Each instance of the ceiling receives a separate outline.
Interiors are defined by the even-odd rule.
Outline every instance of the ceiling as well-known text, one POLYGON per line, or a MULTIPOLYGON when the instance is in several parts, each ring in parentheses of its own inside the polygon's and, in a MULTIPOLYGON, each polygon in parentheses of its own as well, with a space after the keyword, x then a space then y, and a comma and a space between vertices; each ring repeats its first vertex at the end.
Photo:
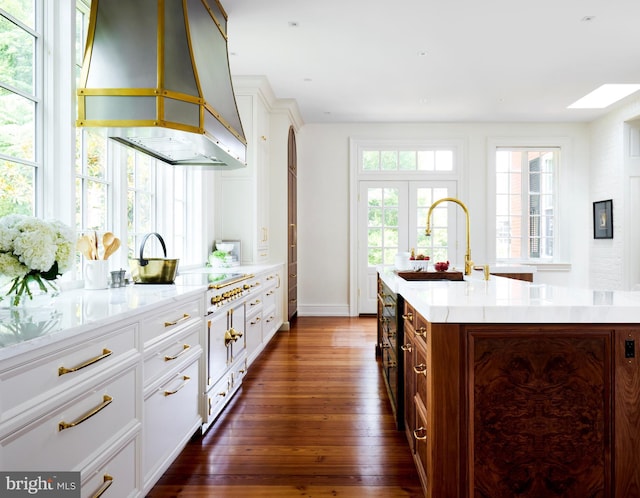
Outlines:
POLYGON ((568 105, 605 83, 640 83, 640 2, 636 0, 539 0, 535 2, 519 0, 396 0, 392 2, 377 0, 221 0, 227 13, 231 72, 235 76, 266 76, 277 98, 296 100, 305 123, 363 122, 588 122, 610 110, 566 109, 568 105))

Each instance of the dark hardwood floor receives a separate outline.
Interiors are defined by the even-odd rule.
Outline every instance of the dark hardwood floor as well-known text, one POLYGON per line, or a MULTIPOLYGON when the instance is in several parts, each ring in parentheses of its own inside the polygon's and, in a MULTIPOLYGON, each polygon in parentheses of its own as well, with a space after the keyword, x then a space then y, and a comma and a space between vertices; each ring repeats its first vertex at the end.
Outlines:
POLYGON ((291 330, 279 332, 249 370, 242 387, 217 421, 203 437, 195 437, 147 496, 155 498, 177 497, 254 498, 322 497, 376 498, 424 497, 404 432, 396 430, 384 385, 375 357, 376 317, 346 318, 323 318, 301 317, 294 321, 291 330))

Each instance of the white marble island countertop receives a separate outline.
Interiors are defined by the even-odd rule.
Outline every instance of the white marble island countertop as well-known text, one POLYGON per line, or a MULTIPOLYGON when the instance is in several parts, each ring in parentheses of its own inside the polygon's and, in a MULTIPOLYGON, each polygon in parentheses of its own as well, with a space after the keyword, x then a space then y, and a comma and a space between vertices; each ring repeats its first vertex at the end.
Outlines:
POLYGON ((595 290, 525 282, 492 275, 488 281, 484 280, 482 272, 475 272, 470 276, 465 276, 463 281, 407 281, 399 277, 390 268, 379 268, 381 279, 394 291, 399 294, 417 310, 424 318, 433 323, 640 323, 640 292, 595 290))

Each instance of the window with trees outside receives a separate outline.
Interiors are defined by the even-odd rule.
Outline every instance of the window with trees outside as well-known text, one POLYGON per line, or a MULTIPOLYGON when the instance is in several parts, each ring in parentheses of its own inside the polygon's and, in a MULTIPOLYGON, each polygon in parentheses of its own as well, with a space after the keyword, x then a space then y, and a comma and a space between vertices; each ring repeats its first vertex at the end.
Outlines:
POLYGON ((41 28, 42 24, 42 4, 33 0, 6 0, 0 4, 0 217, 12 213, 17 214, 34 215, 38 214, 42 165, 41 160, 41 146, 38 140, 41 135, 42 125, 42 105, 41 107, 43 61, 41 28))
POLYGON ((527 148, 497 147, 496 155, 496 260, 550 260, 554 255, 556 208, 556 197, 555 188, 560 156, 560 148, 527 148))

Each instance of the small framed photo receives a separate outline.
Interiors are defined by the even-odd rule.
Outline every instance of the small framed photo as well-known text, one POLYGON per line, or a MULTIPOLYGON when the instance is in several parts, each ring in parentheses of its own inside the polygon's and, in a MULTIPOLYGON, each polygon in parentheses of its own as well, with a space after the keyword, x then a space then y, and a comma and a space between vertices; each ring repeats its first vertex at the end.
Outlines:
POLYGON ((612 200, 605 200, 603 201, 598 201, 593 203, 593 223, 594 239, 613 239, 613 217, 612 200))

